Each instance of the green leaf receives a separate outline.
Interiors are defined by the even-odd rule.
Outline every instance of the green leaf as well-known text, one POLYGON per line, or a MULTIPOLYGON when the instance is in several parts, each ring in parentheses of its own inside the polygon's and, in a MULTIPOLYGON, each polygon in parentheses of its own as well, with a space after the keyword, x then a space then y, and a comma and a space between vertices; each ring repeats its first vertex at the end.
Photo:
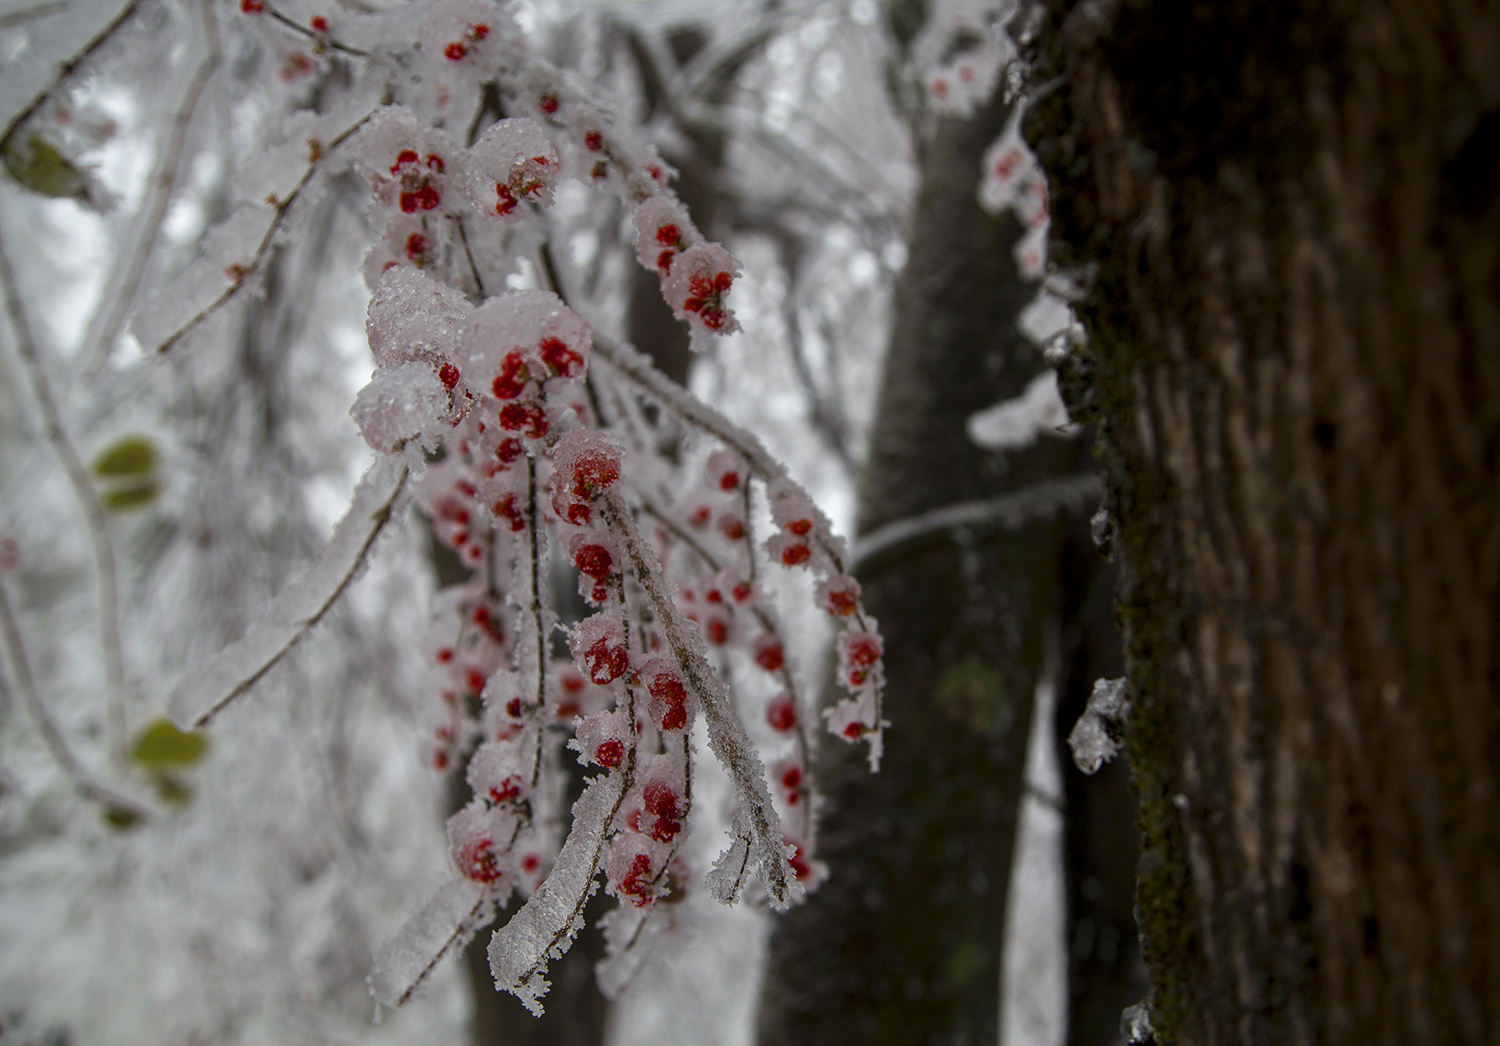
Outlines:
POLYGON ((110 826, 120 830, 127 830, 137 825, 141 820, 140 814, 130 809, 122 806, 109 805, 104 808, 104 819, 110 826))
POLYGON ((131 754, 139 763, 156 770, 172 767, 190 765, 200 760, 207 752, 208 742, 207 736, 196 732, 188 733, 180 730, 165 718, 159 718, 148 725, 137 738, 131 754))
POLYGON ((23 142, 13 140, 7 142, 0 158, 11 177, 23 187, 46 196, 57 198, 71 198, 86 202, 91 198, 91 186, 88 177, 57 148, 37 133, 30 133, 23 142))
POLYGON ((111 490, 105 493, 103 500, 105 508, 112 511, 126 511, 145 506, 154 500, 159 492, 158 486, 152 479, 140 484, 123 487, 111 490))
POLYGON ((125 436, 106 448, 96 457, 93 467, 95 474, 102 477, 120 477, 144 475, 152 472, 156 465, 156 449, 149 439, 141 436, 125 436))

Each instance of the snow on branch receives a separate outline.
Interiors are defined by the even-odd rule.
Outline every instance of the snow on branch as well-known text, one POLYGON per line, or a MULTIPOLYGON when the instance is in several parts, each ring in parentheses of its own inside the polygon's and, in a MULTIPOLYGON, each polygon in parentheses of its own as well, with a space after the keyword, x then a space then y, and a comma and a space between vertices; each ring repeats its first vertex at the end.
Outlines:
POLYGON ((321 621, 364 567, 377 538, 391 521, 408 479, 408 466, 398 458, 378 458, 357 486, 353 501, 316 563, 302 576, 288 585, 239 641, 215 655, 205 667, 189 672, 173 691, 169 715, 182 729, 199 729, 240 696, 248 692, 321 621))

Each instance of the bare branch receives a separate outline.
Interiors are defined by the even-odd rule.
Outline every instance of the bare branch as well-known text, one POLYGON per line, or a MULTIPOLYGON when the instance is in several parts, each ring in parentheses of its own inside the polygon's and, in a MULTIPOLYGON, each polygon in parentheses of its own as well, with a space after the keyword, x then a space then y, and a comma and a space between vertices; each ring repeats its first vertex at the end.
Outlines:
MULTIPOLYGON (((204 90, 221 58, 215 34, 210 35, 210 55, 199 66, 184 93, 170 125, 165 144, 152 175, 138 243, 126 260, 123 278, 106 294, 101 313, 102 319, 90 340, 82 370, 85 380, 91 380, 105 366, 134 299, 171 201, 176 182, 186 135, 204 90)), ((213 18, 210 10, 206 18, 213 18)))
POLYGON ((996 523, 1009 528, 1019 527, 1030 521, 1048 517, 1068 507, 1088 508, 1102 496, 1102 488, 1098 477, 1092 474, 1075 474, 1054 479, 1045 480, 1004 495, 947 506, 914 516, 896 520, 862 536, 856 544, 851 557, 852 565, 857 566, 896 546, 929 534, 957 527, 996 523))
POLYGON ((81 796, 136 819, 151 817, 151 811, 139 802, 97 783, 81 766, 37 693, 19 626, 12 611, 4 586, 0 583, 0 636, 16 687, 49 752, 81 796))
POLYGON ((42 365, 11 266, 0 243, 0 288, 14 335, 15 347, 29 380, 34 399, 42 419, 44 431, 67 476, 88 530, 95 566, 100 639, 109 705, 109 722, 112 750, 123 757, 126 741, 124 675, 118 618, 116 566, 105 517, 89 474, 68 437, 42 365))

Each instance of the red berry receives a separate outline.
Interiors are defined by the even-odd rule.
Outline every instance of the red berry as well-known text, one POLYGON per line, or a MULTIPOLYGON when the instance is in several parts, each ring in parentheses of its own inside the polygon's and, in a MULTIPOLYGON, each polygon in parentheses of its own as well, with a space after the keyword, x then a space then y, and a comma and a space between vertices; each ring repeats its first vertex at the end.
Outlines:
POLYGON ((438 374, 440 380, 445 387, 450 391, 454 389, 460 379, 460 373, 456 367, 449 363, 443 363, 439 369, 438 374))
POLYGON ((322 16, 316 16, 311 19, 310 26, 313 31, 321 34, 329 32, 329 24, 326 18, 322 16))
POLYGON ((399 173, 399 168, 404 165, 410 163, 417 163, 419 158, 417 153, 413 150, 408 149, 400 152, 390 170, 393 175, 399 173))
POLYGON ((243 13, 252 15, 263 13, 265 9, 265 5, 264 0, 241 0, 241 9, 243 13))
POLYGON ((706 627, 707 637, 714 645, 723 645, 728 639, 728 625, 721 619, 716 617, 709 620, 706 627))
POLYGON ((808 561, 811 555, 810 549, 805 543, 788 546, 782 553, 782 562, 788 566, 799 565, 808 561))
POLYGON ((489 34, 490 30, 487 24, 480 23, 473 26, 471 33, 472 37, 477 40, 485 40, 489 34))
POLYGON ((499 413, 498 419, 500 426, 508 431, 519 431, 533 438, 540 438, 546 435, 550 427, 543 408, 534 402, 513 401, 505 404, 499 413))
POLYGON ((597 685, 604 685, 624 675, 628 668, 629 654, 623 646, 611 646, 608 639, 601 638, 585 651, 584 660, 588 668, 591 680, 597 685))
POLYGON ((791 521, 785 525, 785 529, 796 536, 805 536, 811 532, 813 525, 810 520, 802 519, 791 521))
POLYGON ((678 797, 670 787, 661 781, 650 781, 643 790, 643 803, 648 812, 657 816, 680 820, 681 814, 678 797))
POLYGON ((657 266, 660 272, 664 274, 669 273, 673 258, 676 252, 674 248, 668 248, 659 253, 657 261, 657 266))
POLYGON ((559 104, 558 99, 554 96, 549 94, 541 97, 539 104, 542 111, 548 115, 556 114, 559 104))
POLYGON ((787 769, 783 775, 781 783, 786 788, 790 790, 795 790, 800 787, 802 779, 802 772, 800 768, 796 766, 792 766, 787 769))
POLYGON ((517 207, 518 201, 510 187, 503 183, 496 183, 496 191, 497 201, 495 211, 498 216, 505 216, 511 214, 517 207))
POLYGON ((664 817, 660 817, 655 820, 650 833, 651 839, 663 843, 670 843, 680 832, 682 827, 680 821, 664 817))
POLYGON ((785 662, 783 649, 779 643, 768 642, 756 648, 755 659, 758 665, 770 672, 775 672, 782 668, 785 662))
POLYGON ((493 841, 485 836, 464 846, 458 856, 458 863, 461 874, 474 881, 485 883, 494 882, 502 874, 493 847, 493 841))
POLYGON ((544 361, 563 377, 575 377, 582 373, 584 361, 581 354, 567 345, 561 338, 549 337, 540 342, 539 351, 544 361))
POLYGON ((655 237, 660 245, 676 247, 680 241, 680 230, 676 225, 668 223, 659 227, 655 237))
POLYGON ((594 758, 598 765, 608 768, 612 768, 620 764, 623 759, 625 752, 623 743, 616 739, 608 739, 597 746, 594 758))
POLYGON ((591 151, 599 151, 602 147, 602 134, 596 131, 590 131, 585 136, 585 147, 591 151))
POLYGON ((770 726, 779 732, 788 732, 796 726, 797 720, 797 712, 795 703, 789 696, 783 695, 771 701, 767 708, 767 720, 770 726))
POLYGON ((467 52, 467 48, 462 42, 452 42, 445 48, 444 53, 447 58, 453 61, 459 61, 463 59, 467 52))
POLYGON ((864 725, 857 721, 848 724, 843 731, 843 736, 849 739, 857 739, 861 737, 865 730, 864 725))
POLYGON ((590 543, 579 548, 574 557, 575 563, 582 574, 598 579, 608 578, 612 569, 612 556, 604 546, 590 543))

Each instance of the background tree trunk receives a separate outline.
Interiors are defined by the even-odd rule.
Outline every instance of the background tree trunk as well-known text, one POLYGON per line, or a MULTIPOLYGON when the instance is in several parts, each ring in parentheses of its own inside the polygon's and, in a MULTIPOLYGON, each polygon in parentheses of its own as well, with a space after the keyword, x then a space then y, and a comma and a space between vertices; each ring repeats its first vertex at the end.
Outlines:
MULTIPOLYGON (((1059 567, 1065 524, 1049 515, 1018 530, 994 526, 932 533, 865 560, 858 569, 867 609, 879 618, 886 645, 888 744, 879 775, 869 775, 863 749, 825 740, 816 777, 828 797, 818 849, 832 876, 801 908, 775 920, 760 1025, 762 1046, 862 1043, 989 1044, 997 1038, 1000 947, 1033 694, 1042 665, 1044 631, 1063 607, 1059 567)), ((957 503, 1017 490, 1072 469, 1078 448, 1052 439, 1002 457, 979 449, 964 430, 968 415, 1021 392, 1044 364, 1016 327, 1017 314, 1035 292, 1016 272, 1011 249, 1022 231, 1010 215, 997 219, 978 208, 976 191, 983 151, 999 134, 1009 110, 997 101, 972 120, 940 120, 923 152, 910 258, 897 286, 895 324, 860 494, 860 532, 957 503)))
POLYGON ((1090 343, 1065 368, 1073 414, 1097 418, 1120 576, 1118 596, 1131 700, 1127 747, 1141 798, 1140 933, 1153 984, 1152 1020, 1162 1043, 1500 1043, 1500 825, 1493 780, 1500 758, 1500 469, 1500 13, 1493 7, 1401 0, 1339 5, 1139 2, 1051 4, 1034 80, 1067 79, 1035 106, 1027 131, 1051 177, 1055 261, 1096 267, 1082 312, 1090 343))

